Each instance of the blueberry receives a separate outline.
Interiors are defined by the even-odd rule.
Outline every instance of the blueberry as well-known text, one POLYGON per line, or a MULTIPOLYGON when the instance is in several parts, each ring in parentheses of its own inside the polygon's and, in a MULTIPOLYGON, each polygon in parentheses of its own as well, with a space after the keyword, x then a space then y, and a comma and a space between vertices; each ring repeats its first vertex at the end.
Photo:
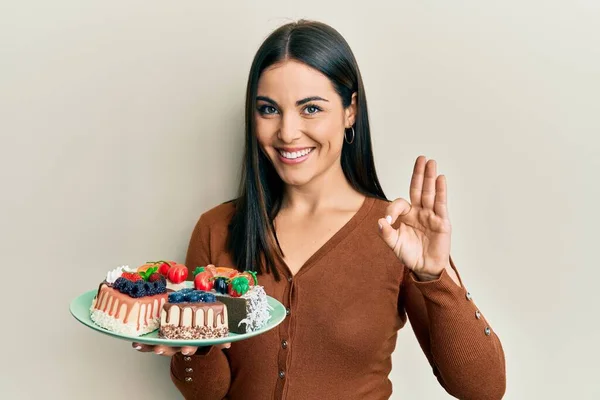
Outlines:
POLYGON ((202 293, 192 292, 186 296, 186 300, 194 303, 203 301, 202 300, 202 293))
POLYGON ((179 291, 175 292, 171 292, 168 296, 168 301, 171 303, 180 303, 185 301, 185 297, 184 294, 179 291))
POLYGON ((196 289, 190 288, 186 288, 178 290, 178 292, 185 294, 186 294, 195 290, 196 289))
POLYGON ((216 302, 216 297, 214 294, 210 293, 204 293, 201 295, 202 297, 201 301, 204 302, 209 303, 216 302))
POLYGON ((129 292, 129 296, 136 298, 142 297, 146 295, 146 291, 145 286, 146 282, 142 281, 137 281, 135 282, 134 282, 129 292))

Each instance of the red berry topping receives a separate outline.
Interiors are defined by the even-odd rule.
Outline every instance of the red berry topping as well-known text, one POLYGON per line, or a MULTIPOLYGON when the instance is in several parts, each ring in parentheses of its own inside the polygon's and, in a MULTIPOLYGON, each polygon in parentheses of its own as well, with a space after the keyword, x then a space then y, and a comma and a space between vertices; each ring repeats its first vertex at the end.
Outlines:
POLYGON ((142 276, 138 273, 128 272, 123 272, 121 276, 122 277, 130 281, 135 282, 141 280, 143 280, 142 276))
POLYGON ((156 273, 151 274, 148 279, 149 282, 164 281, 166 280, 165 277, 160 274, 155 272, 156 273))

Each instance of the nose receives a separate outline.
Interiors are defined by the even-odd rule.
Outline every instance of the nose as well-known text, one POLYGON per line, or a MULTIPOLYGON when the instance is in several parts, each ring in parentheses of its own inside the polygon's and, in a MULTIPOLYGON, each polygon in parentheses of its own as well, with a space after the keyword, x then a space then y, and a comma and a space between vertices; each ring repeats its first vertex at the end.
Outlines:
POLYGON ((291 143, 300 138, 301 132, 298 119, 291 113, 285 114, 281 119, 281 123, 280 128, 278 133, 278 137, 282 142, 287 143, 291 143))

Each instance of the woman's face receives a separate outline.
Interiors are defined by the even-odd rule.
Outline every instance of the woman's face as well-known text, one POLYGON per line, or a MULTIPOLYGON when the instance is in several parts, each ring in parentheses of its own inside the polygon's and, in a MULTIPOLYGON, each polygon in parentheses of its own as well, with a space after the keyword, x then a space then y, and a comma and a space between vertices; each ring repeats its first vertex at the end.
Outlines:
POLYGON ((340 159, 344 138, 345 128, 350 128, 354 123, 356 105, 354 96, 350 107, 344 109, 341 99, 326 76, 306 65, 296 61, 289 60, 274 65, 263 71, 258 83, 257 98, 255 113, 257 138, 263 152, 268 156, 282 180, 288 185, 300 186, 305 184, 335 168, 341 169, 340 159))

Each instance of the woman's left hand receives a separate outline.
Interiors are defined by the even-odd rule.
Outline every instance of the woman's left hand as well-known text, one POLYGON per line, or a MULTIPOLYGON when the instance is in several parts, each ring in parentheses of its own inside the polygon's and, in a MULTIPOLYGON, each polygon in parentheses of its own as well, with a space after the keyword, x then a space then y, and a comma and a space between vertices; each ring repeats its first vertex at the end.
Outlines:
POLYGON ((384 240, 404 265, 413 271, 420 280, 427 281, 437 279, 445 268, 458 285, 459 281, 450 265, 451 228, 447 207, 447 194, 446 181, 443 175, 437 176, 436 163, 433 159, 428 161, 424 156, 419 156, 416 160, 410 186, 410 195, 411 203, 401 198, 395 200, 387 207, 386 218, 379 219, 380 233, 384 240), (398 219, 400 223, 396 230, 392 226, 398 219))

